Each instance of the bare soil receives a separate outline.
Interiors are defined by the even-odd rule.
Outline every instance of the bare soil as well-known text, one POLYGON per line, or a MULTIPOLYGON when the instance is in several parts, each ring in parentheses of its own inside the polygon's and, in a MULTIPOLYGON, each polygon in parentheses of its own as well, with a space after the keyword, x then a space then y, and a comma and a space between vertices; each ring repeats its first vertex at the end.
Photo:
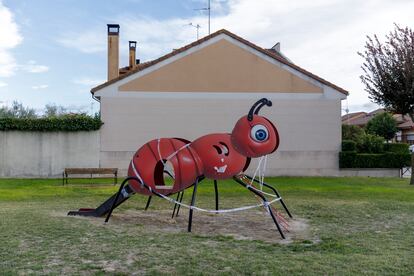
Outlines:
MULTIPOLYGON (((288 225, 285 225, 284 232, 286 236, 285 240, 282 239, 277 229, 270 216, 266 211, 256 210, 250 210, 241 212, 214 214, 195 211, 193 215, 192 233, 201 236, 230 236, 239 240, 260 240, 265 242, 286 244, 296 240, 312 240, 317 241, 311 235, 307 220, 299 218, 289 219, 284 215, 288 225)), ((153 233, 178 233, 187 232, 188 222, 188 210, 180 210, 180 216, 171 218, 172 210, 150 210, 146 211, 140 210, 128 210, 122 213, 114 214, 109 223, 112 227, 116 228, 121 227, 126 224, 137 224, 142 225, 143 231, 153 233)), ((102 223, 102 219, 92 219, 92 223, 102 223)))

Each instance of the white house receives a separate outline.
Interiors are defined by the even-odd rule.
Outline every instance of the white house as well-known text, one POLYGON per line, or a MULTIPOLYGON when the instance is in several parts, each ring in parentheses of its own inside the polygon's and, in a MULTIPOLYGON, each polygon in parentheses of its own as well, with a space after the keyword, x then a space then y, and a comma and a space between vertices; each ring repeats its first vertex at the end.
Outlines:
POLYGON ((273 106, 269 108, 263 108, 261 114, 269 118, 278 128, 281 142, 278 151, 268 158, 268 175, 338 175, 338 155, 341 143, 341 101, 348 95, 347 91, 303 69, 283 56, 277 46, 271 49, 264 49, 226 30, 221 30, 152 61, 141 63, 135 62, 135 42, 130 41, 130 63, 128 67, 119 69, 119 25, 108 25, 108 81, 90 90, 93 97, 100 102, 102 119, 104 124, 100 132, 100 154, 99 158, 101 167, 116 167, 125 171, 134 152, 142 145, 151 139, 163 137, 180 137, 191 140, 208 133, 221 132, 230 132, 238 119, 247 113, 251 105, 260 98, 266 97, 272 100, 273 106))

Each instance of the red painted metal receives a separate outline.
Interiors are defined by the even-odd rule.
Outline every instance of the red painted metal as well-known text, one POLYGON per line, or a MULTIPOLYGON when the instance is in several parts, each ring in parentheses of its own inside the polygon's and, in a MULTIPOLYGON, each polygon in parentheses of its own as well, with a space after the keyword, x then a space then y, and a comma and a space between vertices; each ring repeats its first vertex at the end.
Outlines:
POLYGON ((219 180, 220 179, 228 179, 241 172, 245 164, 247 158, 236 151, 231 143, 230 134, 211 134, 203 136, 197 139, 189 145, 198 153, 203 163, 204 169, 204 176, 207 178, 219 180))
MULTIPOLYGON (((128 170, 128 176, 131 176, 141 178, 146 184, 160 193, 166 195, 172 194, 185 189, 192 185, 195 181, 196 177, 203 174, 203 165, 197 153, 190 147, 181 148, 187 144, 185 140, 174 138, 162 138, 152 140, 144 145, 135 153, 128 170), (165 184, 163 179, 164 168, 162 160, 166 162, 168 157, 171 157, 168 161, 172 164, 175 182, 171 187, 165 184), (139 175, 139 177, 136 175, 135 170, 139 175)), ((146 189, 141 187, 136 181, 129 181, 129 184, 135 192, 147 195, 153 194, 146 189)))
POLYGON ((231 141, 235 149, 241 154, 248 157, 258 157, 266 155, 276 151, 279 145, 279 136, 278 132, 276 128, 269 120, 264 117, 258 115, 254 115, 251 121, 248 120, 247 115, 239 119, 234 128, 231 135, 231 141), (262 126, 267 130, 268 136, 267 140, 263 141, 255 140, 252 136, 252 129, 258 126, 262 126))
MULTIPOLYGON (((253 105, 248 116, 244 116, 238 120, 231 134, 225 133, 208 134, 199 138, 192 142, 178 138, 167 138, 155 139, 142 146, 134 155, 128 170, 128 176, 140 179, 153 190, 164 195, 174 194, 187 188, 194 184, 197 178, 202 176, 215 180, 232 178, 248 167, 250 158, 263 156, 273 152, 279 147, 279 137, 277 129, 269 120, 264 117, 257 115, 261 107, 265 105, 271 106, 271 102, 265 98, 253 105), (169 172, 174 178, 173 186, 163 182, 167 160, 174 170, 169 172)), ((135 181, 128 181, 131 188, 137 193, 152 195, 151 191, 142 187, 135 181)))

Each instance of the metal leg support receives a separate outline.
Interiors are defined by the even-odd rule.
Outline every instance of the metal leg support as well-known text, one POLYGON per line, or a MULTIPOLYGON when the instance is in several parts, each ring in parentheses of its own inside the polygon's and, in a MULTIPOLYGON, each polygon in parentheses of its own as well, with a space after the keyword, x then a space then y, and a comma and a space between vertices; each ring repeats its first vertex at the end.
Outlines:
POLYGON ((215 207, 217 211, 219 208, 219 204, 218 191, 217 180, 214 180, 215 197, 215 207))
MULTIPOLYGON (((179 203, 181 203, 182 202, 185 190, 184 189, 181 193, 181 198, 180 196, 179 203)), ((178 205, 177 211, 175 215, 177 217, 178 217, 181 205, 178 205)))
POLYGON ((259 192, 253 189, 242 181, 236 177, 233 177, 234 180, 238 183, 246 188, 258 196, 262 199, 266 207, 280 234, 283 239, 285 239, 285 236, 280 226, 269 205, 267 205, 268 202, 266 198, 259 192))
MULTIPOLYGON (((194 185, 192 197, 191 203, 191 207, 193 207, 195 204, 197 188, 199 182, 198 179, 197 179, 194 185)), ((192 225, 193 209, 190 209, 189 214, 188 231, 189 232, 191 232, 192 225)))
POLYGON ((129 178, 126 178, 122 183, 120 186, 120 187, 116 195, 115 200, 114 200, 110 210, 107 215, 106 220, 105 218, 105 223, 107 223, 108 222, 111 215, 114 209, 120 195, 125 184, 128 182, 129 178))
POLYGON ((146 211, 149 207, 152 197, 153 196, 149 196, 144 210, 146 211))
MULTIPOLYGON (((173 213, 172 214, 172 218, 174 218, 175 212, 177 208, 177 205, 179 204, 175 203, 174 206, 173 213)), ((180 193, 182 192, 178 192, 177 194, 176 201, 179 201, 180 193)))
MULTIPOLYGON (((274 192, 276 196, 281 197, 277 190, 275 188, 268 184, 263 182, 262 185, 270 189, 274 192)), ((284 201, 281 198, 280 202, 288 215, 291 218, 293 218, 284 201)), ((260 184, 260 181, 256 180, 258 179, 253 179, 253 178, 247 175, 246 176, 247 178, 254 181, 255 182, 260 184)))

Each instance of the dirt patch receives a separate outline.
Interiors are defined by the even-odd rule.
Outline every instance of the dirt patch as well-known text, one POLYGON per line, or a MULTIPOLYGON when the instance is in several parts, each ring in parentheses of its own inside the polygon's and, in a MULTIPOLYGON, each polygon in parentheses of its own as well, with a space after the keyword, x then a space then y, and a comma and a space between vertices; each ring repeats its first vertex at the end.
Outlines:
MULTIPOLYGON (((312 240, 307 220, 299 218, 291 219, 286 219, 288 224, 284 230, 287 239, 282 240, 278 231, 269 214, 264 211, 255 210, 253 211, 247 211, 231 213, 215 214, 194 211, 192 233, 201 236, 230 236, 239 240, 259 240, 274 243, 281 243, 285 244, 297 240, 312 240)), ((153 233, 180 233, 187 232, 188 220, 188 211, 180 213, 180 216, 171 219, 171 210, 151 210, 147 211, 137 210, 128 210, 121 214, 114 214, 109 223, 117 228, 125 224, 135 224, 142 225, 143 231, 153 233)))

